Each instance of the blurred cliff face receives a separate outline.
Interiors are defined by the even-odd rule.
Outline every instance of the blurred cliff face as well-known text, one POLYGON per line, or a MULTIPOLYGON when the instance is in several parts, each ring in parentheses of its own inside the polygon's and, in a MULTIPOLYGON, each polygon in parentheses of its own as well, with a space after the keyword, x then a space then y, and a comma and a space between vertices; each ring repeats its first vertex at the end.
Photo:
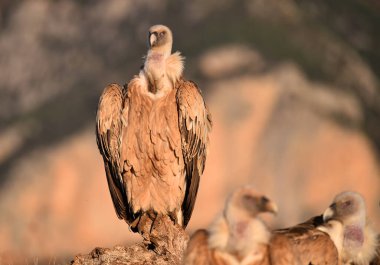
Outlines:
POLYGON ((319 1, 244 1, 146 1, 3 1, 0 7, 0 258, 15 263, 38 259, 40 263, 67 260, 77 253, 88 252, 96 246, 109 247, 139 239, 128 231, 127 225, 116 218, 109 194, 101 158, 96 147, 94 131, 95 114, 99 96, 105 85, 112 82, 124 83, 137 73, 146 49, 146 36, 149 25, 160 23, 170 25, 174 34, 174 50, 180 50, 186 58, 186 77, 197 82, 205 95, 214 119, 210 153, 189 230, 207 226, 215 214, 220 211, 227 193, 241 184, 252 183, 278 203, 280 211, 275 227, 290 225, 322 212, 337 192, 350 189, 361 192, 365 196, 370 215, 376 224, 380 219, 379 201, 380 95, 378 79, 380 72, 379 32, 380 8, 376 1, 347 0, 343 2, 319 1))

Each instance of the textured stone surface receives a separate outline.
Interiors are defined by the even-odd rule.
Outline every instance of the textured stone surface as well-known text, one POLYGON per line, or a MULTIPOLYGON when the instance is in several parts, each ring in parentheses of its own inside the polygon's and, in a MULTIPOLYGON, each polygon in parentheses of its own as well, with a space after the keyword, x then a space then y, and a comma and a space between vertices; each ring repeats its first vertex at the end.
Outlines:
POLYGON ((152 265, 156 264, 161 265, 169 265, 180 264, 180 256, 174 255, 170 253, 161 254, 157 254, 151 250, 149 250, 142 244, 136 244, 128 247, 116 246, 111 249, 103 248, 95 248, 90 254, 84 255, 77 255, 74 259, 71 264, 76 265, 96 265, 100 264, 111 265, 121 264, 128 265, 135 265, 146 264, 152 265))
POLYGON ((150 264, 163 264, 172 265, 181 263, 182 257, 189 238, 185 231, 181 228, 173 225, 172 221, 165 218, 160 218, 157 222, 151 235, 150 238, 154 243, 156 247, 155 249, 150 249, 150 246, 141 243, 125 247, 121 246, 116 246, 111 249, 97 247, 89 254, 81 255, 77 255, 72 262, 73 265, 86 264, 123 264, 127 265, 150 264))

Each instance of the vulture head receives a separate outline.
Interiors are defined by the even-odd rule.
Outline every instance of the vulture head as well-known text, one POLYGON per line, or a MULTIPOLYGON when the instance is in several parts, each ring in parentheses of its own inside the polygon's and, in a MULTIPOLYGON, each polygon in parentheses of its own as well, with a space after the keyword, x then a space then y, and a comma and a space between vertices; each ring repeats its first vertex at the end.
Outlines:
POLYGON ((258 192, 250 186, 244 186, 235 190, 228 198, 226 202, 223 214, 214 221, 209 228, 209 233, 208 244, 211 249, 216 249, 223 252, 235 255, 241 260, 252 257, 250 255, 257 255, 261 257, 255 259, 262 259, 261 255, 268 245, 271 234, 265 222, 261 219, 259 215, 266 212, 273 213, 277 213, 277 207, 275 203, 262 194, 258 192))
POLYGON ((255 218, 258 214, 266 212, 277 214, 277 205, 272 201, 262 194, 258 192, 250 186, 245 186, 238 189, 231 194, 227 202, 225 210, 225 214, 228 219, 248 219, 255 218))
POLYGON ((343 192, 337 195, 330 206, 326 210, 323 215, 324 222, 336 221, 341 223, 342 227, 342 231, 339 236, 342 240, 341 251, 338 250, 341 254, 342 264, 368 264, 375 257, 378 244, 377 238, 377 234, 371 226, 366 217, 366 208, 364 199, 359 193, 347 191, 349 192, 343 192))
POLYGON ((170 55, 172 47, 173 39, 171 30, 166 26, 162 25, 155 25, 151 27, 150 26, 148 40, 149 44, 149 48, 152 50, 161 51, 165 53, 166 55, 170 55))
POLYGON ((334 199, 332 203, 325 211, 323 215, 324 223, 332 219, 335 220, 340 221, 342 224, 347 225, 353 224, 358 225, 362 227, 365 225, 366 215, 365 203, 363 198, 360 194, 355 192, 347 191, 348 192, 343 192, 337 195, 334 199))

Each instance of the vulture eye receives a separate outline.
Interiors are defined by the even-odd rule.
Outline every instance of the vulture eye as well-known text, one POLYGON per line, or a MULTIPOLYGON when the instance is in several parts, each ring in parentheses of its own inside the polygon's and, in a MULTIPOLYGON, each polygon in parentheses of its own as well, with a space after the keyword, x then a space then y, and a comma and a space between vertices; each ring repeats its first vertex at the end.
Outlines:
POLYGON ((351 205, 351 201, 346 201, 343 203, 344 207, 347 207, 351 205))
POLYGON ((254 198, 250 195, 244 195, 243 199, 247 202, 252 203, 254 202, 254 198))
POLYGON ((166 33, 167 32, 163 31, 159 33, 160 38, 161 37, 165 35, 166 33))
POLYGON ((265 204, 269 202, 269 199, 267 197, 263 196, 262 198, 261 196, 261 203, 264 204, 265 204))

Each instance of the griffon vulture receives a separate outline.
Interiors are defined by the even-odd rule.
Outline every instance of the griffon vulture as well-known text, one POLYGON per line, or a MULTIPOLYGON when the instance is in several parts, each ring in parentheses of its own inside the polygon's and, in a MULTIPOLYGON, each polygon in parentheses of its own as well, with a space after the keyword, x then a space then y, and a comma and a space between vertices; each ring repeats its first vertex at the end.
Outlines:
MULTIPOLYGON (((341 257, 342 264, 346 264, 367 265, 375 258, 378 245, 377 233, 372 228, 366 217, 366 206, 363 198, 359 193, 353 192, 342 192, 335 197, 332 204, 327 208, 323 215, 323 220, 326 222, 333 220, 341 223, 342 226, 340 238, 341 244, 336 245, 341 257)), ((332 235, 331 230, 327 234, 332 235)))
POLYGON ((272 233, 272 237, 270 245, 270 258, 273 265, 294 264, 298 265, 311 264, 315 265, 322 264, 345 264, 368 265, 371 260, 375 258, 377 243, 376 235, 366 221, 365 206, 364 200, 358 193, 350 192, 343 192, 335 197, 333 202, 323 215, 312 218, 304 223, 285 229, 277 230, 272 233))
POLYGON ((208 230, 199 230, 191 237, 185 254, 184 263, 188 265, 195 264, 205 265, 208 264, 226 264, 230 265, 237 264, 254 265, 263 264, 269 264, 268 246, 271 234, 266 225, 258 215, 264 212, 277 213, 277 207, 274 203, 250 187, 244 187, 237 190, 231 195, 227 201, 222 215, 217 218, 211 225, 208 230))
POLYGON ((149 30, 149 47, 144 64, 139 73, 126 85, 122 87, 117 84, 110 84, 104 89, 99 102, 96 121, 96 135, 98 147, 103 158, 110 194, 118 217, 125 220, 131 227, 133 231, 142 233, 148 231, 139 231, 139 223, 142 217, 150 219, 152 224, 158 216, 169 216, 174 223, 184 227, 188 224, 192 213, 197 194, 200 177, 204 170, 209 140, 209 134, 212 125, 211 118, 200 91, 195 83, 183 79, 183 59, 179 52, 171 53, 172 45, 172 32, 168 27, 161 25, 154 25, 149 30))

